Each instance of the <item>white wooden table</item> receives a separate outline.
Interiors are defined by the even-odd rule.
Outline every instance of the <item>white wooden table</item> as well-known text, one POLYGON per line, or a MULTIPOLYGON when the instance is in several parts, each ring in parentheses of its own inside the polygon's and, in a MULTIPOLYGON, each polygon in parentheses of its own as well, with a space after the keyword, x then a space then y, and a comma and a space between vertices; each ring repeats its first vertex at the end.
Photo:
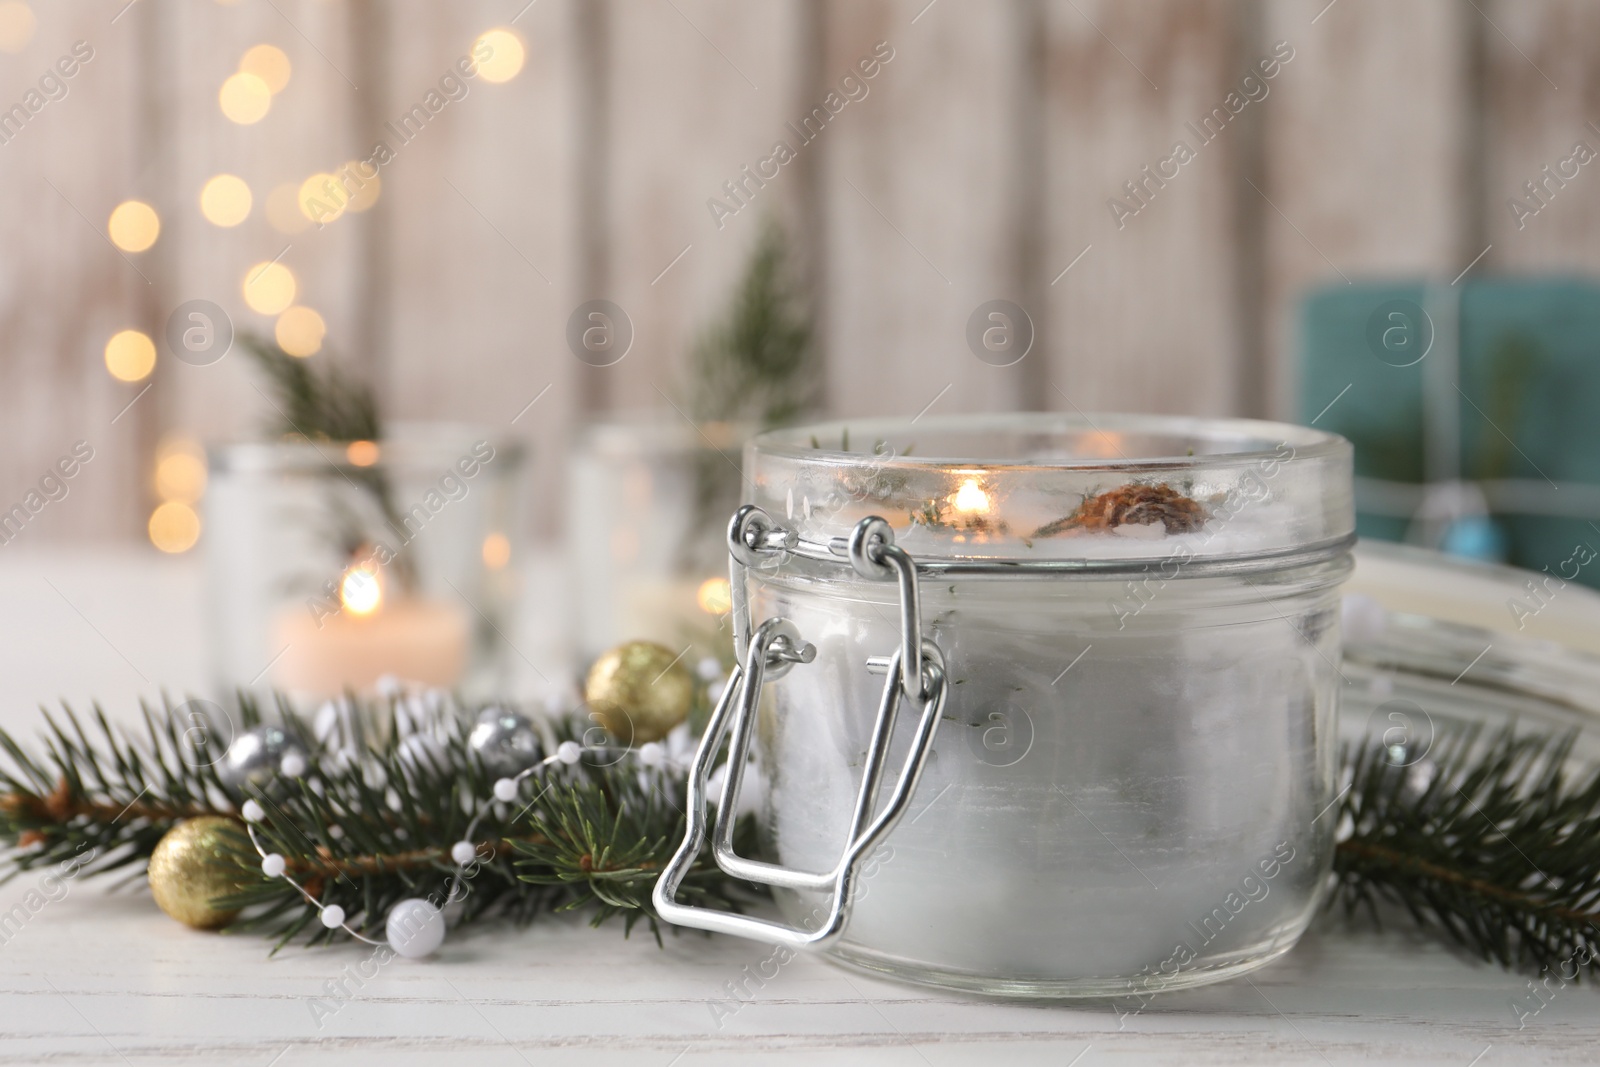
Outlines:
MULTIPOLYGON (((1587 1064, 1600 1063, 1600 998, 1591 987, 1568 987, 1519 1029, 1510 1001, 1527 995, 1526 979, 1468 959, 1401 929, 1382 934, 1324 919, 1288 957, 1249 979, 1157 998, 1143 1012, 1122 1016, 1106 1002, 1069 1007, 984 1001, 880 982, 811 958, 798 958, 737 1006, 726 989, 770 954, 754 943, 684 933, 658 949, 648 937, 554 918, 519 933, 486 928, 454 939, 430 962, 395 961, 359 987, 351 978, 366 956, 356 947, 287 951, 269 960, 265 942, 191 932, 163 916, 141 890, 112 894, 83 882, 0 942, 0 1064, 403 1064, 429 1062, 500 1064, 738 1064, 770 1062, 925 1065, 969 1063, 1021 1065, 1395 1063, 1490 1067, 1506 1063, 1587 1064)), ((158 559, 146 552, 13 555, 0 552, 0 726, 31 734, 40 700, 103 698, 110 714, 126 716, 139 693, 204 687, 198 561, 158 559)), ((516 640, 546 674, 558 667, 557 629, 530 624, 516 640)), ((0 886, 0 913, 22 900, 36 878, 0 886)), ((557 572, 548 563, 531 575, 535 589, 557 572)))

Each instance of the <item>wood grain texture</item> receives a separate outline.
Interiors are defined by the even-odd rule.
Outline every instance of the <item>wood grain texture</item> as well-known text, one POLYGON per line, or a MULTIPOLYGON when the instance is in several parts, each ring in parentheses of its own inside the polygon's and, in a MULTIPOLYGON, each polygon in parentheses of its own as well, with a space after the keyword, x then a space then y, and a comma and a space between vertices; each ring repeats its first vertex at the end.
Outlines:
POLYGON ((1225 414, 1232 409, 1237 387, 1232 194, 1241 132, 1232 125, 1261 121, 1261 105, 1251 104, 1205 145, 1188 127, 1222 105, 1246 65, 1234 56, 1231 6, 1225 2, 1124 4, 1062 0, 1049 4, 1047 78, 1051 135, 1049 174, 1051 369, 1051 408, 1225 414), (1158 167, 1181 140, 1197 155, 1164 181, 1158 167), (1130 181, 1143 191, 1138 197, 1128 191, 1130 181))
POLYGON ((695 336, 720 310, 765 212, 790 220, 816 293, 830 413, 945 411, 1042 407, 1291 415, 1297 307, 1307 288, 1348 276, 1425 274, 1447 281, 1492 243, 1475 271, 1594 271, 1600 211, 1587 166, 1519 226, 1507 203, 1586 138, 1600 151, 1600 84, 1590 62, 1600 18, 1585 0, 1424 0, 1398 5, 1369 0, 1078 0, 934 1, 547 0, 534 5, 306 0, 231 5, 109 0, 91 5, 36 5, 39 27, 21 54, 0 56, 0 101, 16 100, 76 38, 91 41, 97 58, 0 153, 0 501, 16 499, 73 439, 93 439, 99 463, 38 526, 62 537, 136 537, 143 529, 153 448, 170 432, 214 440, 246 434, 268 410, 243 359, 195 369, 164 358, 140 403, 109 422, 140 389, 110 382, 100 360, 105 338, 126 325, 156 332, 177 302, 198 296, 221 304, 241 329, 270 330, 239 298, 244 271, 281 253, 330 327, 328 346, 376 377, 393 414, 484 421, 535 445, 535 495, 558 498, 573 424, 605 410, 667 406, 695 336), (374 211, 287 236, 267 224, 263 203, 273 189, 362 155, 486 28, 515 19, 529 58, 509 85, 472 84, 382 171, 386 190, 374 211), (239 128, 221 118, 215 92, 248 45, 265 41, 290 54, 294 80, 263 123, 239 128), (621 366, 591 371, 566 350, 565 321, 580 301, 613 298, 632 317, 636 344, 621 366), (1020 301, 1036 319, 1037 347, 1020 367, 988 367, 967 349, 965 321, 982 300, 1020 301), (1296 55, 1224 132, 1202 147, 1187 127, 1221 105, 1249 66, 1281 39, 1296 55), (881 40, 896 58, 806 146, 789 132, 881 40), (163 214, 163 241, 128 263, 102 237, 109 209, 130 195, 149 199, 163 214), (194 200, 204 179, 223 170, 244 175, 257 195, 253 217, 226 232, 201 220, 194 200), (801 154, 719 226, 707 204, 786 138, 801 154), (1142 177, 1183 139, 1198 155, 1162 186, 1142 177), (514 425, 509 420, 547 385, 551 391, 514 425), (1130 202, 1124 183, 1137 178, 1147 195, 1130 202), (1139 207, 1118 221, 1110 200, 1139 207))
POLYGON ((1021 405, 1023 373, 1016 367, 993 367, 979 360, 966 344, 967 321, 979 304, 992 299, 1022 300, 1015 272, 1015 149, 1011 107, 1016 97, 1016 5, 905 0, 879 4, 834 4, 821 74, 832 91, 879 47, 893 56, 869 82, 866 98, 848 104, 805 151, 822 153, 829 218, 829 403, 841 415, 892 414, 912 417, 938 399, 938 412, 1006 410, 1021 405))
MULTIPOLYGON (((162 915, 141 890, 111 895, 81 884, 37 914, 0 951, 0 1054, 7 1063, 98 1064, 156 1061, 219 1064, 409 1064, 472 1057, 484 1062, 558 1064, 1012 1064, 1404 1064, 1589 1064, 1600 1032, 1595 991, 1586 987, 1563 990, 1519 1031, 1509 1002, 1526 991, 1520 979, 1399 932, 1382 934, 1325 920, 1286 958, 1247 979, 1155 998, 1141 1011, 1127 1003, 1040 1004, 995 1002, 884 982, 812 957, 799 957, 758 986, 748 978, 772 950, 736 939, 669 934, 661 950, 648 939, 552 917, 523 932, 487 928, 448 941, 436 959, 393 963, 363 983, 351 978, 368 954, 355 947, 289 951, 269 961, 265 942, 189 931, 162 915), (743 994, 733 1000, 728 987, 743 980, 743 994)), ((19 883, 0 899, 8 908, 26 889, 19 883)))
MULTIPOLYGON (((527 58, 521 74, 503 85, 469 80, 467 96, 448 105, 413 141, 396 148, 397 159, 384 171, 384 198, 366 225, 388 228, 393 289, 389 296, 393 329, 383 390, 394 417, 478 422, 498 435, 530 444, 533 452, 532 500, 547 501, 560 490, 564 447, 578 409, 573 378, 579 365, 565 345, 566 316, 579 301, 573 263, 580 236, 575 225, 575 171, 568 164, 574 78, 567 41, 571 35, 572 4, 559 1, 528 7, 513 27, 525 43, 527 58)), ((488 4, 442 6, 422 1, 391 7, 386 54, 388 111, 397 117, 427 93, 469 51, 478 33, 515 15, 488 4)), ((546 533, 556 528, 547 506, 537 505, 527 518, 546 533)))
POLYGON ((80 438, 94 449, 94 460, 70 485, 69 496, 38 513, 11 546, 84 535, 128 537, 141 529, 144 498, 141 420, 151 415, 148 395, 130 414, 112 422, 142 389, 116 382, 104 371, 103 348, 111 334, 126 328, 150 329, 144 306, 154 278, 149 263, 119 253, 105 236, 109 213, 122 199, 153 192, 136 167, 140 101, 130 90, 141 78, 140 35, 131 17, 112 25, 111 10, 54 4, 40 11, 32 40, 22 52, 0 58, 0 108, 19 106, 78 40, 93 50, 93 58, 65 82, 66 96, 44 104, 0 148, 0 367, 0 510, 10 510, 80 438))
MULTIPOLYGON (((355 329, 360 216, 350 214, 319 229, 302 217, 299 232, 284 233, 269 221, 268 200, 281 187, 297 189, 306 178, 367 154, 357 149, 367 137, 355 130, 350 29, 341 7, 309 0, 278 5, 240 7, 151 5, 148 11, 129 11, 155 22, 157 55, 171 58, 157 83, 164 120, 159 156, 165 175, 159 203, 164 219, 160 322, 183 302, 200 298, 214 303, 230 317, 236 333, 272 337, 276 317, 253 312, 244 301, 245 283, 263 263, 275 260, 292 270, 297 282, 296 304, 314 308, 328 324, 325 349, 359 370, 368 364, 355 329), (291 80, 262 121, 246 127, 229 122, 220 111, 216 94, 248 48, 262 42, 283 49, 292 66, 291 80), (240 176, 254 194, 250 218, 234 228, 220 228, 204 219, 197 204, 203 183, 220 172, 240 176)), ((155 379, 163 429, 206 441, 244 440, 280 418, 263 392, 264 383, 238 345, 214 365, 192 366, 172 358, 163 338, 157 337, 161 354, 155 379)))
POLYGON ((1600 168, 1593 164, 1564 166, 1579 142, 1600 153, 1600 77, 1591 61, 1593 42, 1600 38, 1600 10, 1590 3, 1541 0, 1537 2, 1483 3, 1484 17, 1494 24, 1486 39, 1490 142, 1486 179, 1488 238, 1495 246, 1484 267, 1517 272, 1593 272, 1600 267, 1600 168), (1523 205, 1525 213, 1511 210, 1513 199, 1523 205), (1587 55, 1574 44, 1590 42, 1587 55), (1537 187, 1537 198, 1528 191, 1530 181, 1537 187))
POLYGON ((1479 17, 1470 6, 1435 0, 1399 5, 1363 0, 1345 0, 1325 9, 1325 1, 1272 0, 1268 8, 1270 41, 1288 40, 1296 55, 1276 81, 1266 108, 1269 147, 1262 195, 1272 203, 1265 220, 1266 335, 1276 380, 1267 391, 1279 416, 1294 417, 1292 367, 1299 342, 1295 334, 1300 299, 1309 288, 1366 276, 1431 277, 1448 284, 1476 252, 1464 253, 1460 234, 1468 183, 1462 153, 1469 126, 1460 102, 1467 99, 1466 19, 1479 17))
POLYGON ((635 344, 624 361, 607 370, 609 403, 614 409, 669 408, 669 403, 681 404, 688 352, 701 331, 723 314, 729 289, 738 278, 765 217, 792 214, 800 186, 783 170, 769 180, 744 178, 741 167, 755 168, 782 134, 801 71, 792 43, 797 38, 799 10, 794 0, 741 3, 731 0, 659 0, 617 8, 610 23, 611 116, 609 157, 610 237, 608 292, 595 294, 616 301, 631 317, 635 344), (735 214, 716 216, 708 206, 713 200, 735 214), (726 191, 727 182, 742 183, 742 197, 726 191))

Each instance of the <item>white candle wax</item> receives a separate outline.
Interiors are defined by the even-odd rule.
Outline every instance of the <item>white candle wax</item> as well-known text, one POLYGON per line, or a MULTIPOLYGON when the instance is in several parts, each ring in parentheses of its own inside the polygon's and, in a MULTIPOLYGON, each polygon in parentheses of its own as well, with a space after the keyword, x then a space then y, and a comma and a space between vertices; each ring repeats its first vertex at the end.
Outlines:
POLYGON ((364 690, 386 674, 437 687, 453 686, 465 670, 470 634, 469 620, 464 611, 449 603, 415 598, 395 598, 365 617, 348 611, 319 616, 301 607, 289 608, 275 621, 275 646, 284 650, 272 669, 275 683, 288 691, 332 696, 347 689, 364 690))
MULTIPOLYGON (((1120 628, 1106 601, 1122 592, 1114 583, 1079 583, 1042 603, 1038 584, 992 581, 930 587, 923 608, 951 669, 951 695, 911 812, 886 842, 853 910, 846 943, 886 955, 980 975, 1116 982, 1149 964, 1153 972, 1183 944, 1199 962, 1247 958, 1290 945, 1309 918, 1329 857, 1303 845, 1307 827, 1334 793, 1331 747, 1317 742, 1333 730, 1335 701, 1323 656, 1338 657, 1330 603, 1204 608, 1190 591, 1171 593, 1120 628), (1258 866, 1276 856, 1280 870, 1268 881, 1258 866), (1309 645, 1283 615, 1319 636, 1309 645), (1253 896, 1237 919, 1229 908, 1253 896)), ((772 772, 772 837, 784 864, 817 871, 830 868, 842 846, 881 680, 863 670, 863 650, 884 654, 895 646, 893 601, 789 599, 778 593, 770 603, 818 647, 818 661, 774 685, 777 713, 766 720, 765 757, 772 772)), ((798 920, 821 902, 810 897, 789 909, 798 920)), ((902 729, 891 760, 904 759, 908 732, 902 729)))

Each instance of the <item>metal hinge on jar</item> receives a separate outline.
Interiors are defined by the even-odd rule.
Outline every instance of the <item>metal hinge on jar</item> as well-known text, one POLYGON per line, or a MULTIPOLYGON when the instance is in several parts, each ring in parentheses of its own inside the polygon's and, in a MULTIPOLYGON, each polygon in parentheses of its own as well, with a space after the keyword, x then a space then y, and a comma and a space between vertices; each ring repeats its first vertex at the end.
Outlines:
POLYGON ((903 816, 929 756, 948 688, 941 649, 922 633, 916 562, 895 544, 891 526, 878 516, 860 520, 849 538, 834 538, 823 555, 845 558, 859 577, 876 581, 896 581, 899 587, 901 643, 890 657, 872 657, 866 669, 886 675, 845 845, 833 869, 813 873, 737 856, 732 845, 735 814, 763 684, 815 659, 815 647, 804 642, 791 621, 772 617, 752 632, 747 570, 771 562, 782 562, 799 545, 796 533, 779 528, 761 508, 746 504, 737 511, 729 525, 730 567, 736 665, 700 741, 688 779, 686 836, 654 888, 653 902, 661 917, 675 924, 797 947, 822 947, 838 939, 845 930, 858 868, 903 816), (815 930, 677 902, 677 890, 707 842, 707 792, 713 764, 731 727, 727 771, 710 839, 715 863, 730 876, 782 888, 831 891, 829 909, 815 930), (881 807, 878 802, 883 769, 902 702, 920 711, 909 751, 898 778, 881 807))

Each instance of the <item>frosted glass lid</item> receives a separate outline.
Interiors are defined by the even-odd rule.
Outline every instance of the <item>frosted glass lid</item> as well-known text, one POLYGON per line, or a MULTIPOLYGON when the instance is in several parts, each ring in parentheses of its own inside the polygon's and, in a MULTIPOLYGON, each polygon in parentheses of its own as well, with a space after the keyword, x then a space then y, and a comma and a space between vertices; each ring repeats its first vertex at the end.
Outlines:
POLYGON ((891 522, 899 544, 921 559, 1115 560, 1247 557, 1343 546, 1354 531, 1351 445, 1339 436, 1289 424, 1135 415, 1013 414, 825 423, 769 432, 752 440, 745 451, 746 498, 809 542, 846 536, 860 518, 876 514, 891 522))

